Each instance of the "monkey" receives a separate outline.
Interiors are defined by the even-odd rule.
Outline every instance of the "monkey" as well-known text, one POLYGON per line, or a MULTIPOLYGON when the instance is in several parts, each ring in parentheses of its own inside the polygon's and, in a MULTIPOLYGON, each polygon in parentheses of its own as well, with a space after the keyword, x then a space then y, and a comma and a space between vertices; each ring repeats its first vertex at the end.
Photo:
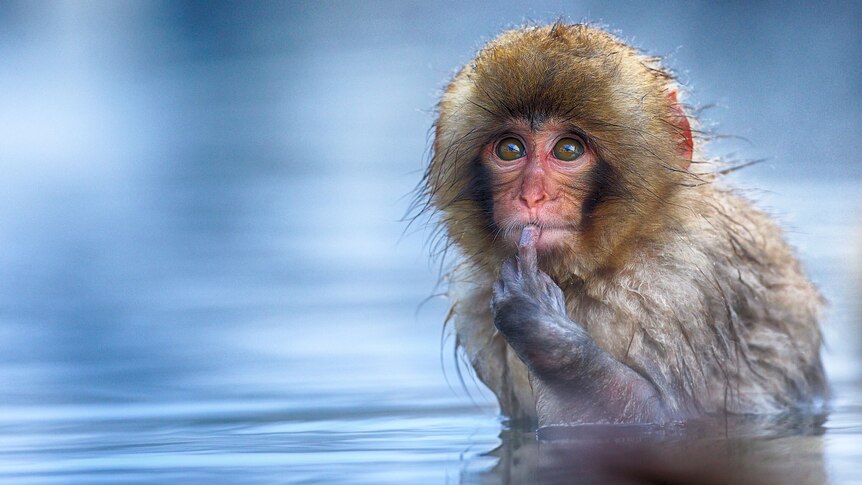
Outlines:
POLYGON ((430 159, 419 187, 419 200, 438 220, 444 249, 454 248, 457 260, 446 277, 456 340, 479 379, 496 395, 502 413, 514 422, 525 421, 541 427, 589 424, 666 424, 709 416, 781 413, 822 409, 829 393, 821 358, 820 314, 825 301, 786 242, 777 223, 724 181, 721 161, 704 158, 696 120, 679 100, 683 89, 658 57, 648 56, 598 26, 560 22, 508 30, 484 46, 448 83, 437 106, 430 159))

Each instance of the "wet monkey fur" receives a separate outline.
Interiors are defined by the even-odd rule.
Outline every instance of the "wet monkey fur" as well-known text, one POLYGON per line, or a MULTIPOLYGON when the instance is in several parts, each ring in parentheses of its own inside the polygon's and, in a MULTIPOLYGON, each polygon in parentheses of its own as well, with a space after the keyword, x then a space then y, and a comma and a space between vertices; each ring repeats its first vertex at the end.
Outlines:
POLYGON ((699 159, 689 117, 678 100, 679 87, 657 58, 646 56, 604 31, 589 25, 559 23, 507 31, 488 44, 452 78, 439 103, 432 154, 419 196, 438 217, 447 243, 455 247, 460 259, 448 279, 456 337, 478 376, 498 397, 502 412, 512 418, 537 419, 540 426, 586 423, 661 423, 720 413, 771 413, 811 406, 821 401, 828 391, 820 358, 821 336, 817 320, 823 301, 773 221, 723 184, 718 169, 699 159))

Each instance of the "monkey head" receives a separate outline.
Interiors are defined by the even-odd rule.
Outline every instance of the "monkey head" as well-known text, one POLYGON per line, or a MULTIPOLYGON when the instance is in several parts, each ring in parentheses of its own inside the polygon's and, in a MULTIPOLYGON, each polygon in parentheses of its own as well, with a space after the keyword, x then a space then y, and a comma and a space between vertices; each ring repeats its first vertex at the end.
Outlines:
POLYGON ((461 69, 446 88, 438 107, 432 159, 425 175, 425 194, 439 212, 450 239, 474 262, 494 267, 513 253, 522 228, 531 223, 541 228, 537 246, 542 267, 553 276, 585 274, 615 265, 634 244, 646 244, 670 222, 684 187, 695 182, 689 169, 693 146, 690 124, 677 101, 677 88, 671 75, 659 65, 658 59, 642 55, 604 31, 590 26, 558 24, 508 31, 484 47, 473 61, 461 69))

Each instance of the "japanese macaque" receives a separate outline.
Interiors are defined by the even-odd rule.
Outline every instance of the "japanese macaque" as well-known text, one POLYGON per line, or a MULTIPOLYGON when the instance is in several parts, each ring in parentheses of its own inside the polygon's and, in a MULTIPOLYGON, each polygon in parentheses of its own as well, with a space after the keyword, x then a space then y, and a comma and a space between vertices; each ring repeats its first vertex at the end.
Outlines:
POLYGON ((821 337, 817 318, 824 300, 806 276, 777 225, 748 201, 721 185, 719 170, 698 157, 690 119, 679 100, 680 89, 658 58, 645 56, 608 33, 589 25, 559 24, 508 31, 485 46, 450 82, 440 102, 432 155, 421 194, 438 215, 448 242, 456 247, 460 260, 448 277, 456 336, 479 378, 497 395, 503 413, 512 418, 537 419, 540 426, 592 423, 666 423, 720 413, 771 413, 816 406, 828 392, 820 357, 821 337))

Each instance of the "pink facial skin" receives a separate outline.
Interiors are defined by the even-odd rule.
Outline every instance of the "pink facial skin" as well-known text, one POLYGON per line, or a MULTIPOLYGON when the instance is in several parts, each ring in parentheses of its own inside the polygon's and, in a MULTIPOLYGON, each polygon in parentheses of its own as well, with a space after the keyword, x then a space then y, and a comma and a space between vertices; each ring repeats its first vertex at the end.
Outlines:
POLYGON ((538 131, 531 131, 526 124, 514 124, 511 129, 488 144, 483 151, 483 158, 492 176, 494 207, 494 220, 501 232, 502 237, 514 247, 518 245, 522 228, 531 224, 538 228, 535 243, 536 249, 541 252, 552 250, 574 234, 580 222, 584 192, 572 189, 582 184, 582 179, 596 160, 594 152, 580 136, 565 129, 565 125, 548 122, 538 131), (583 154, 577 159, 570 161, 561 160, 554 155, 554 145, 563 138, 571 138, 581 142, 584 148, 583 154), (495 151, 499 142, 510 137, 520 140, 525 149, 526 155, 514 160, 502 160, 495 151))

